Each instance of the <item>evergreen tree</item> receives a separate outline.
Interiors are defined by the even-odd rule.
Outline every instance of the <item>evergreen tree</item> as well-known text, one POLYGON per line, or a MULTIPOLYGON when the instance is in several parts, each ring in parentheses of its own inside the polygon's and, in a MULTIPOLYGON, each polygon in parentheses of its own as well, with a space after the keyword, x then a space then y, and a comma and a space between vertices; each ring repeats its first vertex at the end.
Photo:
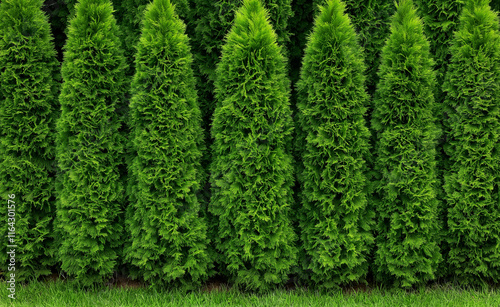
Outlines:
MULTIPOLYGON (((216 65, 219 61, 221 54, 222 47, 225 37, 229 31, 234 19, 236 9, 240 6, 242 0, 192 0, 192 15, 191 20, 194 33, 193 42, 193 49, 196 50, 195 55, 196 73, 199 80, 198 83, 200 95, 201 108, 204 119, 204 124, 207 130, 215 107, 214 98, 214 82, 216 78, 216 65)), ((274 28, 278 36, 278 44, 284 45, 289 41, 288 20, 292 13, 291 6, 291 0, 265 0, 264 3, 268 12, 274 28)))
MULTIPOLYGON (((123 0, 116 3, 116 6, 120 16, 117 18, 121 27, 125 51, 124 52, 125 57, 130 61, 130 67, 128 74, 133 74, 133 67, 132 63, 136 50, 136 46, 139 40, 140 32, 140 23, 143 18, 146 6, 152 1, 150 0, 123 0)), ((189 10, 188 0, 174 0, 172 1, 176 6, 176 11, 181 18, 187 18, 189 10)))
POLYGON ((191 67, 192 59, 184 24, 175 13, 170 0, 155 0, 147 7, 136 57, 136 71, 132 85, 132 98, 130 108, 131 139, 134 158, 130 168, 131 178, 129 186, 130 205, 127 211, 127 222, 131 239, 125 250, 126 259, 139 269, 139 275, 153 283, 190 282, 199 283, 209 272, 211 262, 207 253, 206 223, 199 215, 199 205, 196 193, 200 188, 203 179, 200 161, 203 138, 201 123, 201 114, 197 101, 193 72, 191 67))
POLYGON ((403 0, 398 4, 396 14, 392 17, 391 33, 382 51, 381 67, 379 73, 380 79, 375 96, 372 126, 377 135, 375 170, 380 176, 377 183, 377 249, 375 262, 379 278, 391 280, 397 285, 407 288, 434 278, 437 266, 442 259, 438 244, 439 225, 437 219, 438 209, 436 173, 435 150, 439 130, 435 124, 433 89, 435 85, 435 73, 432 68, 433 62, 430 57, 429 44, 423 33, 423 25, 416 13, 411 0, 403 0))
POLYGON ((325 287, 332 287, 362 279, 368 272, 367 256, 370 243, 374 240, 369 229, 373 216, 366 211, 366 166, 364 158, 368 153, 368 140, 370 135, 363 116, 365 112, 368 99, 365 86, 363 55, 358 42, 355 31, 345 11, 345 5, 339 0, 327 0, 316 19, 305 53, 298 89, 299 90, 298 115, 305 146, 302 156, 304 170, 301 176, 302 196, 302 206, 300 212, 300 228, 305 256, 302 261, 305 270, 311 270, 311 280, 325 287))
POLYGON ((461 282, 477 283, 500 279, 500 252, 498 248, 500 240, 500 32, 497 14, 490 9, 487 0, 468 0, 460 17, 458 32, 455 33, 451 49, 451 59, 443 88, 446 95, 445 104, 448 116, 445 125, 448 142, 445 148, 448 158, 449 171, 445 175, 445 187, 448 212, 448 232, 446 236, 450 249, 447 259, 452 273, 461 282))
POLYGON ((1 226, 2 242, 0 250, 1 269, 7 277, 9 271, 7 265, 10 259, 9 249, 8 245, 17 245, 15 256, 16 264, 16 281, 50 274, 50 266, 55 264, 52 225, 55 208, 54 204, 55 198, 55 147, 54 128, 58 108, 57 99, 58 83, 56 79, 59 66, 56 56, 47 16, 42 13, 42 0, 4 0, 0 5, 0 191, 2 202, 2 222, 1 226), (7 236, 9 231, 16 233, 8 243, 7 236))
MULTIPOLYGON (((377 73, 379 62, 380 52, 389 33, 388 21, 390 17, 393 13, 394 9, 393 0, 387 0, 364 1, 352 0, 345 0, 346 11, 358 35, 358 39, 360 44, 365 50, 366 73, 367 77, 365 82, 368 87, 368 93, 372 95, 374 93, 378 78, 377 73)), ((295 83, 299 75, 300 63, 306 43, 306 38, 310 31, 313 24, 313 17, 318 14, 320 5, 324 4, 326 0, 315 0, 311 1, 299 0, 294 2, 293 7, 294 14, 290 22, 291 26, 290 30, 293 34, 290 45, 291 69, 291 80, 295 83)))
POLYGON ((212 129, 212 135, 214 139, 213 158, 211 169, 212 196, 209 210, 218 220, 217 248, 223 253, 220 261, 226 265, 233 281, 250 289, 266 289, 285 280, 291 267, 296 261, 295 235, 289 217, 293 200, 292 189, 294 178, 291 150, 291 136, 293 128, 289 103, 289 82, 286 76, 286 63, 262 3, 258 0, 245 0, 236 15, 233 27, 226 38, 221 60, 217 69, 216 94, 217 102, 212 129))
POLYGON ((85 284, 101 281, 113 273, 121 255, 123 223, 124 195, 124 138, 122 126, 125 114, 124 95, 128 85, 123 73, 126 67, 120 44, 116 22, 112 14, 113 10, 110 0, 81 0, 76 6, 75 17, 70 21, 62 68, 63 85, 60 97, 61 109, 61 116, 57 123, 57 158, 60 170, 56 186, 58 192, 57 211, 57 225, 59 241, 59 256, 62 263, 62 270, 85 284))

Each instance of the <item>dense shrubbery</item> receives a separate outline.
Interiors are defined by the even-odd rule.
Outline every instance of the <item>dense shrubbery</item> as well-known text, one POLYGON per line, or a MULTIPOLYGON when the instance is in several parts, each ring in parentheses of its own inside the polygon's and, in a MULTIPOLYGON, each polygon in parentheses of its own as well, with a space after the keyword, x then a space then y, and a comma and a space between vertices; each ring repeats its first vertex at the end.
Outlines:
POLYGON ((435 85, 435 73, 432 69, 433 62, 430 57, 429 44, 423 33, 423 24, 417 16, 411 0, 402 0, 398 6, 396 14, 392 18, 391 33, 382 51, 382 56, 373 114, 372 125, 377 134, 375 170, 379 178, 376 190, 376 206, 378 223, 377 232, 377 250, 375 262, 378 276, 397 285, 408 287, 433 279, 441 256, 437 241, 439 228, 437 219, 438 213, 437 188, 435 165, 435 146, 439 131, 435 124, 433 89, 435 85))
MULTIPOLYGON (((124 55, 130 64, 129 73, 133 73, 133 60, 140 34, 141 22, 143 20, 145 8, 152 0, 122 0, 118 2, 115 1, 116 7, 120 14, 119 18, 117 18, 120 25, 121 35, 123 38, 124 55)), ((182 19, 186 19, 189 13, 188 0, 173 0, 172 2, 176 5, 175 9, 177 13, 182 19)))
POLYGON ((452 276, 456 276, 460 282, 483 282, 500 280, 500 251, 498 247, 500 242, 500 35, 498 17, 489 7, 487 0, 470 0, 466 4, 460 18, 459 28, 454 37, 451 49, 451 59, 443 88, 446 95, 445 104, 448 117, 445 123, 446 133, 448 140, 445 150, 448 155, 449 168, 445 176, 445 188, 448 207, 448 232, 446 236, 450 250, 447 256, 452 276))
MULTIPOLYGON (((491 9, 500 9, 500 0, 416 0, 416 6, 409 0, 394 6, 392 0, 359 1, 355 0, 155 0, 144 14, 149 0, 4 0, 0 2, 0 187, 5 223, 9 195, 16 194, 17 280, 47 275, 56 267, 87 286, 121 273, 157 285, 196 286, 216 273, 247 289, 267 289, 281 283, 294 273, 294 280, 329 288, 364 280, 370 266, 377 279, 408 288, 442 276, 465 283, 482 284, 500 281, 500 18, 491 9), (62 60, 62 44, 66 41, 62 71, 55 56, 62 60), (365 125, 371 123, 372 134, 365 125)), ((5 243, 0 248, 0 266, 7 272, 5 243)), ((0 231, 5 237, 9 224, 2 223, 0 231)))
POLYGON ((370 135, 363 117, 368 100, 365 85, 363 56, 354 29, 345 13, 345 5, 339 0, 327 0, 316 20, 306 48, 299 84, 298 114, 304 145, 302 149, 303 173, 299 175, 302 189, 299 215, 302 244, 305 254, 300 261, 305 271, 310 270, 310 277, 312 281, 328 288, 363 279, 368 271, 368 258, 369 245, 373 240, 370 227, 373 216, 365 211, 367 202, 365 173, 366 167, 364 159, 368 151, 368 140, 370 135))
MULTIPOLYGON (((424 24, 425 31, 430 43, 431 53, 435 61, 435 65, 437 84, 442 84, 450 56, 449 49, 452 37, 454 32, 457 28, 458 18, 463 6, 463 0, 418 0, 417 2, 424 24)), ((435 97, 437 102, 442 103, 441 86, 435 86, 437 96, 435 97)))
MULTIPOLYGON (((192 28, 194 32, 193 42, 196 70, 199 80, 198 86, 200 94, 200 98, 202 113, 204 118, 205 126, 208 127, 210 121, 215 107, 214 98, 214 82, 216 79, 216 66, 221 55, 222 46, 224 42, 224 38, 227 34, 233 23, 236 10, 241 3, 241 0, 192 0, 192 14, 190 19, 192 28)), ((270 19, 278 36, 278 43, 284 46, 289 39, 288 24, 288 20, 291 15, 291 0, 263 0, 263 2, 269 12, 270 19)))
MULTIPOLYGON (((417 0, 418 5, 424 24, 424 29, 426 34, 429 39, 431 54, 435 62, 436 80, 437 84, 434 88, 435 106, 436 108, 435 113, 437 120, 436 124, 442 129, 443 120, 446 116, 444 110, 442 87, 450 56, 449 49, 453 34, 457 27, 458 21, 458 17, 462 9, 464 0, 417 0)), ((436 169, 439 187, 437 196, 440 202, 439 215, 439 222, 443 230, 441 234, 444 238, 446 235, 447 222, 444 191, 442 187, 444 180, 444 171, 449 168, 447 161, 444 157, 443 147, 446 142, 446 135, 442 134, 438 141, 436 161, 437 165, 436 169)), ((443 262, 438 275, 447 275, 446 262, 443 262)), ((448 248, 446 240, 441 240, 441 247, 444 254, 448 248)))
POLYGON ((0 250, 1 271, 7 272, 7 244, 18 245, 15 257, 17 264, 15 273, 17 280, 50 274, 50 266, 55 264, 53 256, 54 250, 52 224, 55 211, 55 191, 54 187, 55 169, 55 147, 54 127, 58 112, 57 94, 58 86, 58 64, 47 17, 42 13, 42 0, 4 0, 0 5, 0 193, 2 201, 1 245, 0 250), (7 220, 7 200, 15 201, 14 220, 7 220), (7 243, 7 228, 15 229, 14 242, 7 243), (7 196, 15 194, 13 200, 7 196))
POLYGON ((129 192, 130 202, 127 212, 127 223, 131 239, 125 249, 125 258, 140 270, 132 275, 137 275, 154 284, 170 283, 178 281, 182 283, 198 283, 208 276, 211 261, 207 253, 206 223, 199 215, 199 203, 197 197, 203 178, 200 162, 202 153, 203 137, 201 122, 201 115, 196 96, 194 78, 191 66, 192 59, 184 24, 175 13, 169 0, 155 0, 147 7, 136 57, 136 71, 132 85, 132 97, 130 106, 131 144, 134 158, 130 166, 129 192))
POLYGON ((62 68, 63 83, 60 98, 61 116, 57 123, 57 158, 60 171, 57 182, 58 199, 57 204, 57 227, 59 242, 59 256, 62 263, 61 269, 84 283, 101 281, 115 271, 117 263, 121 262, 124 224, 122 215, 124 208, 124 136, 120 132, 123 121, 124 100, 123 96, 127 89, 127 83, 124 76, 125 62, 118 37, 118 29, 112 13, 113 9, 110 0, 82 0, 76 6, 75 17, 70 21, 62 68))
MULTIPOLYGON (((389 33, 389 18, 394 11, 394 6, 393 1, 389 0, 363 1, 353 0, 345 0, 346 8, 346 13, 351 19, 351 21, 357 33, 360 44, 365 50, 366 73, 367 75, 366 82, 369 94, 373 94, 378 79, 377 72, 379 62, 380 52, 389 33)), ((294 15, 290 23, 291 31, 293 35, 290 49, 291 65, 292 69, 291 73, 292 81, 298 80, 298 71, 300 62, 306 42, 306 38, 311 29, 313 18, 318 12, 319 6, 325 3, 325 0, 299 0, 293 2, 293 9, 294 15)))
POLYGON ((227 266, 232 281, 251 289, 263 289, 285 281, 292 265, 296 262, 295 238, 289 216, 292 203, 293 165, 291 150, 292 119, 289 103, 289 82, 286 75, 285 60, 277 43, 277 37, 267 19, 267 14, 259 0, 245 0, 236 15, 234 24, 227 37, 222 53, 222 57, 217 69, 216 92, 217 105, 214 115, 212 134, 214 139, 213 158, 211 170, 212 196, 209 210, 217 219, 218 232, 215 237, 216 245, 222 254, 219 261, 227 266))

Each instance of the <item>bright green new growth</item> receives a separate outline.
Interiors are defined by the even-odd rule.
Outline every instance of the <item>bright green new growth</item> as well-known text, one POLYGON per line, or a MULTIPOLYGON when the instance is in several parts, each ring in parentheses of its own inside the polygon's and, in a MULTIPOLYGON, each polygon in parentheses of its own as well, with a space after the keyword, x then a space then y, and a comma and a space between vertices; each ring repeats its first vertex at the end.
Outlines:
POLYGON ((58 112, 57 96, 58 84, 56 80, 59 66, 57 61, 48 19, 42 11, 42 0, 4 0, 0 5, 0 192, 2 203, 1 245, 0 252, 1 269, 6 277, 15 272, 17 281, 50 274, 50 268, 55 262, 52 256, 54 252, 52 226, 55 209, 54 200, 55 157, 54 128, 58 112), (8 271, 7 264, 10 259, 8 244, 17 245, 15 257, 16 263, 16 272, 8 271), (8 229, 15 229, 14 241, 8 241, 7 237, 8 229), (8 206, 14 209, 14 220, 8 220, 8 206), (7 196, 15 194, 13 200, 7 196))
MULTIPOLYGON (((122 0, 115 4, 121 16, 118 18, 122 33, 121 34, 124 44, 124 54, 128 61, 132 64, 138 41, 140 36, 141 22, 143 19, 146 7, 152 0, 122 0)), ((176 11, 181 18, 187 18, 189 9, 188 4, 188 0, 175 0, 171 1, 176 5, 176 11)), ((133 74, 133 65, 131 65, 130 73, 133 74)))
POLYGON ((120 44, 116 22, 112 14, 113 10, 109 0, 81 0, 76 6, 75 16, 70 22, 62 69, 63 84, 60 99, 62 113, 57 125, 57 158, 60 169, 56 187, 58 192, 57 211, 57 226, 59 241, 59 254, 62 270, 85 284, 101 281, 113 273, 121 256, 123 223, 124 195, 124 137, 121 132, 125 110, 123 95, 128 88, 124 73, 126 67, 120 44))
POLYGON ((423 24, 416 14, 412 1, 404 0, 398 5, 396 14, 392 18, 391 33, 382 52, 381 65, 379 73, 380 79, 375 96, 372 126, 377 135, 375 170, 380 176, 376 190, 377 202, 375 206, 377 210, 378 233, 375 263, 378 277, 393 282, 397 285, 407 287, 423 283, 434 278, 437 266, 442 259, 437 242, 439 228, 437 218, 438 202, 436 198, 437 188, 436 175, 435 148, 439 130, 435 124, 433 89, 435 85, 435 73, 432 69, 433 62, 430 57, 429 44, 423 33, 423 24))
MULTIPOLYGON (((359 43, 365 50, 366 75, 367 77, 365 82, 368 88, 368 93, 373 95, 378 79, 377 72, 379 64, 380 52, 389 33, 388 21, 394 10, 393 0, 375 0, 369 1, 349 0, 345 0, 346 12, 349 17, 357 33, 359 43)), ((302 51, 306 43, 306 38, 310 31, 312 24, 311 18, 319 13, 319 6, 324 4, 325 0, 298 0, 293 2, 294 15, 290 23, 293 33, 292 42, 290 47, 292 72, 291 74, 293 82, 297 77, 302 51)))
POLYGON ((358 43, 355 31, 345 11, 345 5, 339 0, 328 0, 316 19, 306 50, 299 83, 298 115, 305 146, 302 151, 303 171, 300 177, 302 206, 299 213, 302 245, 306 252, 301 262, 304 270, 311 270, 311 281, 328 288, 363 279, 368 271, 367 255, 373 238, 370 232, 370 226, 373 216, 365 212, 367 201, 365 188, 366 182, 365 174, 366 168, 364 158, 369 149, 368 140, 370 135, 363 117, 368 99, 365 86, 363 55, 358 43))
POLYGON ((136 58, 136 71, 132 85, 132 98, 130 108, 131 144, 134 157, 130 167, 129 196, 131 201, 127 211, 127 226, 132 238, 125 248, 125 258, 139 270, 135 274, 154 284, 172 283, 176 282, 190 285, 199 283, 208 276, 211 263, 207 253, 208 242, 206 223, 199 215, 199 205, 197 197, 203 178, 200 162, 203 137, 200 111, 195 90, 195 81, 191 67, 192 59, 184 24, 174 12, 174 8, 169 0, 155 0, 147 7, 136 58))
POLYGON ((466 283, 483 283, 493 280, 497 282, 500 278, 500 252, 498 248, 500 241, 500 80, 500 32, 497 14, 491 10, 486 0, 469 0, 466 4, 460 18, 459 28, 454 37, 451 50, 451 59, 443 88, 446 95, 445 104, 447 108, 448 119, 445 123, 448 144, 445 148, 450 168, 445 177, 445 188, 448 204, 448 228, 447 241, 451 248, 447 257, 451 272, 460 281, 466 283))
POLYGON ((289 217, 293 200, 292 189, 294 178, 291 150, 291 135, 293 128, 289 103, 289 82, 286 75, 285 60, 276 41, 277 37, 269 23, 265 9, 259 0, 245 0, 236 14, 234 25, 226 38, 226 43, 223 48, 221 61, 217 68, 216 93, 217 103, 213 121, 212 134, 214 138, 212 172, 212 196, 209 210, 218 220, 218 232, 216 245, 223 255, 219 261, 225 264, 235 283, 251 289, 266 289, 287 279, 287 274, 296 260, 295 236, 289 217))
MULTIPOLYGON (((205 124, 208 128, 215 106, 213 102, 214 88, 214 82, 216 78, 216 65, 219 61, 224 40, 232 25, 236 11, 241 4, 241 0, 193 0, 192 11, 191 26, 194 32, 193 43, 195 54, 195 61, 200 80, 199 85, 201 107, 205 124)), ((278 43, 283 46, 287 43, 289 39, 288 24, 288 20, 292 13, 291 6, 291 0, 264 0, 263 2, 268 10, 271 21, 278 37, 278 43)))

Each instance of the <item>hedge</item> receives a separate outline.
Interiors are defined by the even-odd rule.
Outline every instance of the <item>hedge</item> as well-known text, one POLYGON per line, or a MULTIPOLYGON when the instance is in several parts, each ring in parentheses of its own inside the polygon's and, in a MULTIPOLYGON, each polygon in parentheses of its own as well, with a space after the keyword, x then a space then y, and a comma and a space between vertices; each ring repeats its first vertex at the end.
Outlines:
POLYGON ((179 18, 169 0, 155 0, 147 6, 136 56, 136 71, 132 85, 132 97, 130 107, 131 145, 134 157, 130 166, 129 195, 130 202, 127 212, 127 227, 131 237, 125 248, 125 259, 139 270, 131 276, 139 276, 153 284, 178 283, 190 286, 198 284, 206 279, 212 262, 207 253, 207 246, 209 242, 205 220, 199 217, 199 205, 197 194, 204 179, 200 162, 202 153, 203 139, 200 111, 195 90, 195 81, 191 65, 192 59, 184 24, 179 18))
POLYGON ((227 267, 230 280, 245 288, 263 290, 285 281, 291 268, 296 262, 295 236, 290 221, 290 208, 293 202, 292 189, 294 178, 293 161, 291 151, 291 134, 293 129, 289 99, 289 82, 286 75, 285 60, 261 0, 244 0, 241 8, 237 11, 233 27, 227 35, 220 62, 217 68, 216 93, 217 102, 211 132, 214 139, 211 172, 212 195, 209 210, 216 218, 218 234, 214 237, 217 249, 222 253, 218 261, 227 267))
POLYGON ((298 89, 298 112, 304 146, 302 154, 303 172, 300 177, 302 191, 301 196, 302 205, 299 213, 302 247, 305 251, 302 261, 303 270, 310 271, 310 279, 322 287, 329 288, 362 280, 368 274, 368 253, 372 242, 371 225, 373 215, 366 211, 367 202, 365 157, 369 150, 368 140, 370 136, 364 117, 368 100, 365 83, 363 55, 354 28, 345 12, 345 4, 339 0, 327 0, 316 19, 305 52, 298 89))
POLYGON ((436 170, 436 142, 440 132, 435 123, 436 119, 433 92, 435 85, 435 73, 432 68, 433 62, 430 56, 430 46, 425 36, 422 21, 417 15, 412 0, 402 0, 397 6, 397 12, 392 18, 390 35, 383 49, 379 74, 380 79, 375 95, 372 125, 377 141, 375 151, 375 170, 378 176, 377 185, 373 199, 377 213, 377 249, 375 259, 376 275, 379 280, 390 282, 397 286, 411 287, 433 279, 442 258, 438 244, 439 232, 436 170))
POLYGON ((102 281, 113 273, 121 260, 123 240, 122 234, 124 228, 123 213, 125 202, 124 149, 125 135, 121 132, 125 114, 124 100, 123 96, 127 89, 127 81, 124 74, 126 67, 110 0, 81 0, 76 6, 75 17, 70 21, 62 68, 63 83, 60 96, 61 116, 57 123, 57 159, 60 170, 56 186, 58 194, 56 223, 59 241, 59 256, 62 270, 84 284, 102 281))
POLYGON ((500 241, 500 100, 500 33, 497 13, 491 10, 486 0, 470 0, 465 5, 460 18, 458 31, 454 35, 450 52, 451 57, 443 89, 446 95, 445 104, 448 117, 445 122, 446 133, 448 140, 445 150, 447 154, 449 168, 446 173, 444 185, 448 209, 448 231, 446 235, 450 250, 446 257, 453 277, 464 283, 484 283, 500 280, 500 252, 498 248, 500 241))
POLYGON ((2 202, 2 222, 1 226, 2 242, 0 250, 1 271, 15 273, 18 281, 50 274, 55 262, 52 256, 54 252, 52 225, 55 212, 55 145, 54 128, 59 106, 57 100, 59 64, 56 59, 56 54, 47 16, 42 11, 42 0, 4 0, 0 5, 0 191, 2 202), (16 245, 14 259, 16 260, 15 271, 9 266, 11 255, 9 245, 16 245), (13 215, 8 213, 8 207, 12 208, 13 215))

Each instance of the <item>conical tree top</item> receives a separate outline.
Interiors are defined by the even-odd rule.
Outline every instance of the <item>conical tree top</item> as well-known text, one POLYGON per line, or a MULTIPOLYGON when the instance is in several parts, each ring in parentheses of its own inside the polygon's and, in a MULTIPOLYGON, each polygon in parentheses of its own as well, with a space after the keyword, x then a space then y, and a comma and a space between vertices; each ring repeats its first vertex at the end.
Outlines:
POLYGON ((418 16, 413 4, 413 0, 401 0, 397 6, 397 10, 392 18, 391 29, 392 34, 397 34, 401 35, 403 39, 407 38, 406 34, 415 29, 422 28, 422 22, 418 16), (397 29, 403 27, 402 31, 398 31, 397 29))
POLYGON ((39 11, 33 8, 42 6, 39 4, 42 0, 25 0, 23 1, 7 0, 2 3, 3 7, 0 11, 0 25, 2 28, 5 35, 21 34, 25 37, 31 37, 36 36, 43 39, 50 35, 50 28, 37 26, 45 22, 43 19, 46 18, 39 11))
POLYGON ((116 25, 116 21, 112 16, 114 11, 112 8, 112 3, 108 0, 81 0, 75 5, 75 10, 79 12, 75 16, 70 22, 70 25, 68 29, 68 37, 73 36, 91 38, 97 42, 99 37, 104 37, 109 35, 109 21, 116 25))
POLYGON ((236 13, 233 27, 227 37, 227 43, 233 42, 240 46, 248 48, 252 50, 260 49, 264 46, 271 44, 277 41, 277 37, 273 30, 265 9, 260 0, 244 0, 241 8, 236 13))
POLYGON ((332 48, 332 44, 348 45, 353 44, 357 44, 357 40, 354 29, 349 18, 345 12, 346 10, 346 5, 340 0, 327 0, 324 6, 320 6, 321 11, 315 21, 315 39, 311 41, 314 48, 319 48, 324 50, 326 48, 332 48))
MULTIPOLYGON (((337 34, 334 36, 341 35, 345 32, 350 23, 348 16, 345 14, 346 6, 342 1, 338 0, 328 0, 324 6, 320 6, 321 11, 317 18, 315 22, 318 31, 323 31, 337 34)), ((339 40, 343 40, 340 37, 339 40)))
POLYGON ((185 30, 185 26, 179 20, 175 13, 175 5, 169 0, 155 0, 153 5, 147 9, 143 20, 142 39, 149 41, 155 41, 159 45, 170 44, 172 38, 172 34, 176 34, 185 30))
POLYGON ((489 7, 489 0, 468 0, 465 4, 463 11, 460 17, 459 31, 456 32, 457 38, 461 41, 470 43, 473 50, 481 50, 484 48, 488 48, 484 51, 490 51, 496 49, 493 39, 497 40, 495 32, 499 30, 498 16, 489 7))

